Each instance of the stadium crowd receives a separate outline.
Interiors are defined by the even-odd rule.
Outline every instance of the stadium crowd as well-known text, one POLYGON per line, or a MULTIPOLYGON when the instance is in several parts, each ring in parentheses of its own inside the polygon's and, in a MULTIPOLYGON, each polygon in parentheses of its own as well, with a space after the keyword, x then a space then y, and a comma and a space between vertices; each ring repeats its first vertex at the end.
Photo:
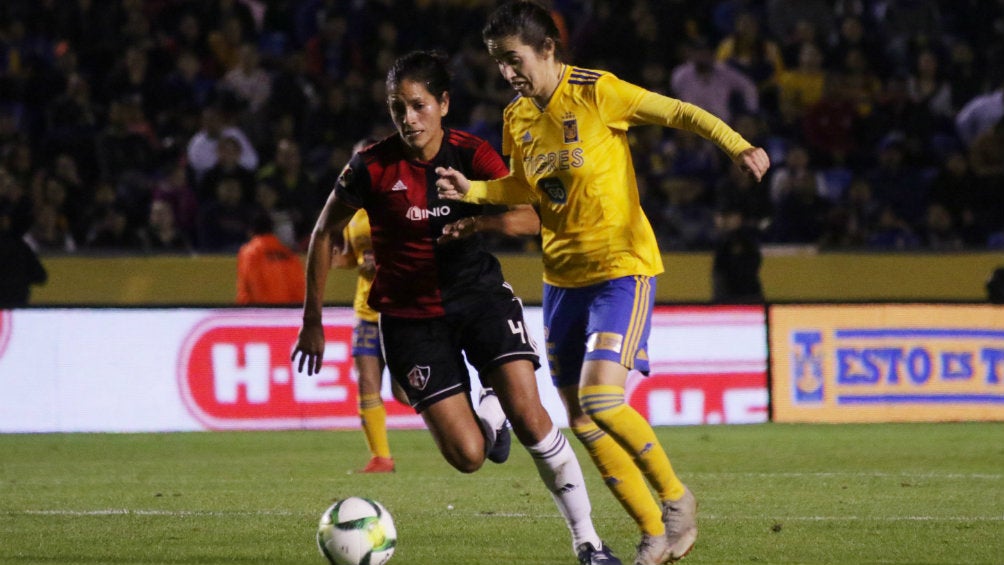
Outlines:
MULTIPOLYGON (((277 237, 296 250, 304 250, 312 225, 351 149, 360 139, 394 133, 385 108, 384 76, 394 58, 414 48, 440 48, 451 56, 454 84, 448 124, 500 144, 502 107, 514 96, 483 47, 479 33, 494 0, 5 0, 0 7, 0 229, 20 234, 40 253, 109 252, 233 253, 249 239, 252 218, 263 211, 272 217, 277 237)), ((738 209, 766 244, 816 245, 823 249, 944 250, 1004 248, 1004 0, 555 0, 547 4, 560 23, 573 64, 606 69, 643 87, 697 104, 723 118, 753 144, 767 148, 774 165, 764 183, 752 184, 703 139, 679 130, 650 127, 632 128, 632 146, 645 208, 665 251, 711 249, 716 242, 715 212, 738 209)), ((521 249, 525 242, 498 241, 497 249, 521 249)))

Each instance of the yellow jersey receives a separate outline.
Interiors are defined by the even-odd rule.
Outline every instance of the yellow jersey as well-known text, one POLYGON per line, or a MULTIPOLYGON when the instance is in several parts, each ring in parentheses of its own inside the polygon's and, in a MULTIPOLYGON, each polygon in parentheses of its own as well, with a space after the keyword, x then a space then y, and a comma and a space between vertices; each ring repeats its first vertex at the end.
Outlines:
MULTIPOLYGON (((354 256, 357 266, 361 266, 365 261, 367 254, 372 258, 373 252, 372 248, 370 227, 368 215, 365 209, 359 208, 343 230, 343 236, 354 256)), ((358 319, 370 322, 378 322, 379 314, 368 305, 368 298, 373 279, 373 273, 365 275, 360 271, 357 280, 356 290, 353 303, 353 308, 358 319)))
POLYGON ((531 98, 517 97, 504 110, 503 153, 510 156, 510 176, 490 181, 473 181, 464 201, 509 204, 531 203, 537 206, 541 217, 545 283, 560 287, 581 287, 630 275, 655 276, 664 270, 654 231, 642 210, 627 135, 629 126, 651 124, 690 130, 714 142, 733 159, 752 145, 718 118, 696 106, 643 89, 606 72, 567 66, 547 106, 540 109, 531 98))

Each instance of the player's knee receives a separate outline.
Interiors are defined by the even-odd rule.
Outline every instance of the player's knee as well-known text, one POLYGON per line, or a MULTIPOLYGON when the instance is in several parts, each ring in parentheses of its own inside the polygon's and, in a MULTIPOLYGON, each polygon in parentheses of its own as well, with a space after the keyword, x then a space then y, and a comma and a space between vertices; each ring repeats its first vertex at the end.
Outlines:
POLYGON ((536 444, 543 440, 553 427, 553 423, 547 411, 541 405, 540 407, 520 412, 516 417, 510 419, 513 432, 521 444, 527 446, 536 444))
POLYGON ((484 446, 466 445, 456 446, 444 453, 446 460, 456 469, 462 473, 468 474, 473 473, 481 468, 485 459, 484 446))

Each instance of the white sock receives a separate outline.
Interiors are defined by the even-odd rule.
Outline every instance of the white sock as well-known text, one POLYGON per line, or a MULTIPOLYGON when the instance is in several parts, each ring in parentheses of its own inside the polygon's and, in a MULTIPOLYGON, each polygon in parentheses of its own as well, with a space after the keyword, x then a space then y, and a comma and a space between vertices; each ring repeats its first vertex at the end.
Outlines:
POLYGON ((601 540, 593 525, 591 518, 591 506, 581 468, 574 452, 564 435, 555 426, 540 443, 526 447, 533 459, 541 478, 550 492, 560 512, 565 519, 572 535, 573 552, 581 543, 590 542, 597 548, 601 548, 601 540))
POLYGON ((484 396, 481 400, 475 412, 479 419, 486 438, 486 451, 491 449, 495 442, 497 432, 504 424, 507 418, 496 395, 492 394, 484 396))

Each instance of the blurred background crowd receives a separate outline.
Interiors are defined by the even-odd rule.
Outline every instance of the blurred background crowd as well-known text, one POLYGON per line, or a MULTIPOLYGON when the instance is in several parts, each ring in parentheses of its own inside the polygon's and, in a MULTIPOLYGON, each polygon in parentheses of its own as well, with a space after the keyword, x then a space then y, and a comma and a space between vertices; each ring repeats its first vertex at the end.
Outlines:
MULTIPOLYGON (((303 251, 314 220, 356 141, 394 133, 385 105, 384 76, 394 58, 412 49, 440 48, 450 55, 455 79, 447 125, 479 135, 500 146, 501 109, 513 96, 480 42, 480 28, 496 2, 489 0, 4 0, 0 5, 0 230, 22 236, 38 253, 232 253, 247 240, 254 215, 269 214, 282 242, 303 251)), ((644 206, 665 251, 712 249, 716 240, 715 213, 736 210, 766 245, 817 245, 820 249, 943 250, 1004 248, 1004 0, 555 0, 547 3, 560 25, 571 63, 606 70, 651 90, 698 104, 722 118, 770 155, 774 166, 762 184, 748 182, 710 143, 681 131, 645 126, 630 130, 644 206)), ((498 250, 521 249, 525 242, 495 241, 498 250)))

